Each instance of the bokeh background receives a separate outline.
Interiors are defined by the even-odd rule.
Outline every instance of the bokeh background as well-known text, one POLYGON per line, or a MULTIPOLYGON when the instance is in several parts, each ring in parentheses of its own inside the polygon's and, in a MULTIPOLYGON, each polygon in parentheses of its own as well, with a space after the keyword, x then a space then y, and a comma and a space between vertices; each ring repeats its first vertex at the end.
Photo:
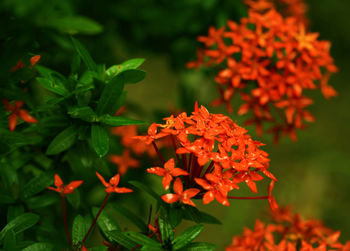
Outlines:
MULTIPOLYGON (((157 0, 101 1, 63 0, 48 1, 40 0, 3 0, 0 4, 1 28, 0 35, 2 44, 9 33, 13 42, 13 49, 0 54, 2 67, 13 65, 25 53, 39 53, 42 57, 40 63, 51 67, 61 72, 68 72, 72 50, 69 35, 74 34, 87 46, 96 62, 112 65, 133 57, 141 57, 147 59, 141 68, 147 71, 147 78, 141 84, 128 86, 127 103, 131 116, 150 122, 159 119, 161 114, 168 115, 169 111, 177 109, 191 111, 194 99, 209 107, 210 101, 217 97, 211 73, 185 69, 185 63, 194 58, 197 45, 196 36, 207 33, 209 25, 222 26, 228 19, 237 20, 247 12, 244 6, 239 0, 183 0, 173 1, 157 0)), ((305 218, 318 218, 331 228, 342 231, 341 241, 350 240, 350 202, 349 198, 350 182, 350 84, 350 39, 349 24, 350 2, 345 0, 307 0, 311 31, 320 33, 320 38, 332 41, 331 53, 340 71, 329 80, 339 94, 336 98, 325 100, 319 92, 310 93, 315 102, 311 109, 317 121, 298 133, 298 141, 294 142, 284 137, 278 145, 274 145, 270 134, 258 139, 253 127, 248 127, 251 136, 267 144, 264 148, 270 155, 272 171, 278 179, 274 192, 275 197, 280 205, 291 205, 295 212, 300 212, 305 218)), ((215 202, 207 206, 199 205, 200 209, 212 214, 222 221, 223 225, 207 225, 199 239, 217 244, 220 251, 231 242, 232 236, 242 232, 243 227, 253 227, 256 218, 266 219, 267 201, 232 201, 231 207, 224 207, 215 202)), ((148 209, 145 207, 149 198, 142 195, 141 204, 127 199, 123 202, 135 212, 146 217, 148 209)), ((141 172, 155 163, 145 163, 143 169, 134 170, 125 177, 131 179, 136 172, 141 172)), ((158 179, 149 179, 155 189, 162 189, 158 179)), ((231 113, 230 117, 240 125, 245 120, 231 113)), ((213 113, 226 113, 224 108, 208 108, 213 113)), ((90 200, 92 205, 101 198, 98 194, 90 200)), ((119 218, 126 230, 130 228, 127 221, 119 218)), ((267 184, 262 182, 259 187, 262 192, 267 184)), ((247 190, 242 189, 237 193, 244 195, 247 190)))

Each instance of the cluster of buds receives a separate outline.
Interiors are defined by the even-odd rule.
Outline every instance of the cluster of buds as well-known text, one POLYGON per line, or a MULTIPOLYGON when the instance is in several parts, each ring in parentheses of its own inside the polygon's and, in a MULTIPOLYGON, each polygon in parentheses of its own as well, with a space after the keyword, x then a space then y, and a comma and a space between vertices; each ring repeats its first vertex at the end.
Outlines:
POLYGON ((329 53, 330 47, 330 42, 317 40, 318 34, 306 32, 305 25, 293 17, 283 18, 275 9, 270 9, 267 13, 261 13, 251 10, 247 18, 242 18, 240 24, 231 21, 227 23, 228 28, 224 27, 217 29, 211 26, 208 36, 199 36, 198 41, 204 44, 204 48, 197 50, 198 60, 187 63, 189 68, 204 66, 209 67, 216 67, 219 71, 215 78, 220 95, 219 99, 213 101, 212 105, 225 104, 229 112, 233 111, 231 101, 235 94, 239 94, 243 103, 236 112, 241 115, 252 112, 252 117, 247 120, 245 125, 255 124, 258 134, 262 134, 262 126, 264 122, 269 122, 273 126, 267 131, 274 134, 277 142, 281 133, 289 134, 292 139, 296 140, 295 129, 301 129, 305 127, 304 121, 313 122, 314 118, 306 108, 313 103, 313 100, 305 95, 305 91, 320 88, 324 96, 328 98, 335 96, 337 92, 328 83, 331 74, 338 71, 329 53))
POLYGON ((269 224, 264 223, 260 220, 256 220, 254 229, 245 228, 242 235, 234 237, 231 246, 226 247, 226 251, 260 250, 297 251, 295 250, 306 251, 324 251, 329 250, 350 251, 350 242, 348 242, 344 245, 338 241, 340 235, 340 231, 335 231, 324 226, 321 221, 313 220, 303 220, 299 214, 292 214, 289 208, 280 208, 272 213, 273 223, 269 224))
POLYGON ((272 208, 276 209, 277 205, 271 193, 276 178, 268 170, 270 161, 266 152, 259 148, 265 144, 253 140, 246 130, 235 123, 227 116, 220 114, 210 114, 204 106, 199 107, 196 103, 195 109, 191 116, 182 113, 175 117, 173 115, 164 119, 166 124, 159 124, 153 123, 148 130, 148 135, 134 137, 153 145, 164 167, 152 167, 146 171, 163 177, 163 186, 165 190, 169 189, 174 178, 173 189, 174 193, 168 193, 162 196, 163 200, 168 203, 179 201, 185 204, 195 206, 191 198, 203 198, 203 203, 207 204, 216 199, 219 203, 229 206, 229 199, 268 199, 272 208), (268 196, 250 197, 240 197, 228 196, 229 191, 239 188, 239 183, 246 183, 252 192, 257 193, 257 187, 255 182, 264 179, 264 175, 272 180, 268 190, 268 196), (167 137, 171 139, 176 157, 165 160, 157 146, 156 141, 167 137))

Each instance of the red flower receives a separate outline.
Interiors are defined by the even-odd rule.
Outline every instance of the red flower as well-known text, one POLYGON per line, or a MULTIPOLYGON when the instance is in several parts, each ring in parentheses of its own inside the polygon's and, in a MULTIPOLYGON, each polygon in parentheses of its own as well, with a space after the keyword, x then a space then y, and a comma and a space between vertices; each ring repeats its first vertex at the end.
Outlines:
POLYGON ((119 183, 120 179, 120 175, 118 174, 117 174, 110 179, 109 183, 107 183, 103 177, 97 172, 96 173, 97 176, 106 188, 105 191, 108 193, 129 193, 134 191, 128 188, 121 187, 117 187, 117 186, 119 183))
POLYGON ((31 67, 35 66, 40 59, 42 57, 40 55, 36 55, 30 58, 30 65, 31 67))
POLYGON ((193 188, 183 191, 183 186, 182 182, 180 178, 176 178, 175 182, 173 187, 175 194, 171 194, 171 193, 163 195, 162 196, 161 198, 166 202, 169 203, 173 203, 179 201, 185 204, 187 204, 195 207, 196 206, 191 199, 193 197, 197 195, 200 191, 201 190, 193 188))
MULTIPOLYGON (((257 193, 256 181, 262 180, 265 176, 270 179, 277 180, 268 170, 269 164, 268 154, 259 148, 264 144, 257 141, 252 140, 245 129, 239 126, 228 117, 221 114, 211 114, 204 106, 198 107, 197 102, 194 111, 190 117, 185 112, 175 116, 166 117, 164 124, 152 124, 148 132, 149 136, 139 136, 139 138, 145 142, 151 142, 164 166, 164 168, 158 167, 153 167, 146 170, 150 173, 153 173, 163 177, 163 186, 167 191, 174 177, 184 175, 183 179, 184 183, 180 186, 185 186, 188 190, 193 188, 199 191, 198 197, 202 197, 205 205, 216 199, 220 203, 224 205, 229 205, 228 199, 242 198, 242 197, 227 196, 233 189, 239 189, 239 184, 244 183, 248 185, 252 192, 257 193), (166 162, 157 147, 157 141, 161 138, 171 138, 175 156, 166 162)), ((176 194, 164 196, 168 202, 182 200, 176 194)), ((251 199, 268 199, 272 196, 258 196, 251 199)))
POLYGON ((147 170, 148 173, 152 173, 157 175, 159 176, 163 176, 162 183, 163 181, 163 186, 165 190, 168 190, 171 182, 173 179, 173 177, 176 177, 182 175, 189 175, 188 172, 187 172, 180 168, 175 168, 175 162, 173 158, 171 158, 164 164, 164 168, 159 167, 155 167, 149 168, 147 170))
POLYGON ((306 108, 312 104, 312 100, 304 96, 305 91, 320 88, 326 99, 337 95, 336 91, 327 83, 331 74, 338 71, 329 52, 330 48, 330 42, 318 40, 318 33, 311 33, 307 31, 305 22, 301 22, 295 16, 285 18, 274 9, 274 3, 278 2, 292 6, 302 6, 302 0, 246 0, 247 4, 252 7, 247 17, 241 18, 239 25, 232 21, 228 21, 227 26, 217 29, 210 27, 207 36, 199 36, 198 41, 204 45, 197 52, 199 60, 186 64, 190 68, 203 66, 218 69, 215 78, 220 97, 212 102, 212 105, 224 104, 229 112, 233 111, 231 102, 237 93, 243 102, 238 111, 239 116, 250 112, 253 116, 246 121, 245 125, 255 124, 258 134, 262 134, 264 123, 269 123, 273 126, 266 132, 275 134, 276 141, 281 132, 289 134, 292 139, 296 139, 295 129, 305 128, 304 122, 313 122, 314 118, 306 108), (276 112, 272 110, 283 110, 276 112))
POLYGON ((16 101, 14 102, 14 106, 12 106, 8 100, 4 99, 2 101, 5 107, 5 110, 9 112, 11 112, 9 116, 9 127, 10 131, 14 131, 18 121, 18 117, 19 117, 23 120, 29 123, 37 123, 38 121, 25 110, 21 109, 20 109, 24 104, 24 102, 22 101, 16 101))
POLYGON ((64 185, 63 181, 62 180, 57 173, 56 175, 55 173, 54 179, 54 183, 56 187, 47 187, 48 189, 61 193, 62 196, 65 196, 65 194, 69 194, 73 193, 76 188, 80 186, 83 182, 84 181, 79 180, 70 182, 68 185, 64 185))
POLYGON ((267 250, 290 251, 302 250, 303 251, 344 250, 349 250, 349 242, 344 245, 339 242, 340 231, 334 231, 324 226, 321 221, 313 220, 303 220, 299 214, 293 215, 289 208, 283 208, 273 211, 272 218, 274 222, 271 224, 266 224, 257 219, 254 230, 245 228, 242 235, 234 237, 230 246, 226 247, 226 251, 241 250, 267 250))
POLYGON ((109 156, 109 160, 113 163, 119 166, 119 168, 118 170, 121 175, 124 175, 131 166, 131 168, 135 168, 139 167, 139 161, 135 159, 131 158, 129 149, 125 149, 123 152, 122 156, 120 156, 112 154, 109 156))

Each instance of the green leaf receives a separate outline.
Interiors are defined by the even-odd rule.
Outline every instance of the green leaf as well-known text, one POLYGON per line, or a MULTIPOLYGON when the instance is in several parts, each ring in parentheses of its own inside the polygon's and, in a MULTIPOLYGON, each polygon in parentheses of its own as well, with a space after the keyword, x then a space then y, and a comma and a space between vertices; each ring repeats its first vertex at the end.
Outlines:
POLYGON ((107 251, 110 249, 106 246, 102 245, 98 246, 95 246, 90 249, 90 248, 88 249, 95 251, 107 251))
POLYGON ((72 37, 71 40, 72 38, 73 45, 76 51, 79 55, 83 61, 86 65, 89 70, 95 72, 97 71, 97 67, 95 63, 91 57, 89 53, 83 45, 76 39, 72 37))
POLYGON ((81 242, 83 239, 87 231, 85 222, 84 218, 80 215, 77 215, 74 220, 73 222, 72 233, 72 242, 73 244, 77 244, 81 242))
POLYGON ((202 225, 196 225, 188 228, 173 240, 173 250, 177 250, 185 246, 197 237, 203 229, 204 226, 202 225))
POLYGON ((204 242, 192 242, 194 243, 190 243, 184 247, 179 250, 181 251, 213 251, 217 248, 216 245, 204 242))
POLYGON ((92 108, 88 106, 85 106, 81 107, 71 107, 68 112, 72 118, 77 118, 87 122, 96 122, 96 115, 92 108))
POLYGON ((66 150, 72 146, 75 143, 77 135, 77 128, 74 124, 61 132, 54 138, 48 147, 47 151, 46 152, 47 155, 54 155, 66 150))
POLYGON ((29 198, 26 202, 29 209, 36 209, 49 206, 49 205, 53 204, 58 201, 57 195, 55 194, 53 195, 47 194, 39 196, 29 198))
POLYGON ((131 70, 122 71, 124 72, 120 73, 120 76, 123 77, 125 84, 132 84, 137 83, 144 79, 146 75, 146 72, 141 70, 133 69, 129 69, 131 70))
POLYGON ((6 251, 11 251, 16 250, 16 238, 15 234, 13 230, 8 230, 4 237, 4 241, 3 250, 6 251))
POLYGON ((191 220, 197 223, 201 223, 218 224, 222 224, 218 219, 213 216, 201 211, 194 207, 185 205, 185 207, 181 210, 183 210, 184 218, 188 220, 191 220))
POLYGON ((73 207, 73 208, 77 209, 79 208, 81 199, 80 198, 80 194, 79 190, 77 190, 73 193, 69 194, 67 194, 66 198, 67 196, 67 200, 73 207))
POLYGON ((141 232, 147 232, 148 228, 148 227, 143 221, 140 217, 135 214, 128 209, 127 209, 120 205, 116 203, 112 203, 112 205, 114 208, 116 210, 122 215, 125 217, 141 230, 141 232))
POLYGON ((139 250, 144 251, 163 251, 166 250, 161 247, 154 247, 148 246, 144 246, 139 250))
MULTIPOLYGON (((109 241, 115 240, 116 241, 113 237, 111 233, 111 231, 117 230, 121 230, 119 226, 113 217, 112 218, 106 210, 103 210, 100 215, 97 221, 97 224, 100 229, 102 233, 106 238, 109 241)), ((93 206, 92 211, 94 217, 97 215, 99 208, 93 206)))
POLYGON ((107 132, 102 126, 93 124, 91 128, 91 134, 92 146, 95 151, 99 157, 103 157, 104 156, 108 153, 109 149, 109 136, 107 132))
POLYGON ((119 116, 112 116, 107 114, 102 117, 101 122, 107 125, 112 126, 116 126, 133 125, 141 125, 146 123, 144 122, 139 120, 131 119, 119 116))
POLYGON ((23 188, 23 196, 24 198, 28 198, 46 189, 46 187, 52 184, 54 179, 52 173, 50 172, 43 172, 38 175, 25 184, 23 188))
POLYGON ((171 226, 168 213, 165 207, 161 206, 159 210, 159 216, 158 220, 159 228, 160 230, 163 243, 170 243, 174 238, 174 232, 172 226, 171 226))
POLYGON ((39 77, 36 78, 36 79, 41 86, 50 91, 56 94, 63 96, 67 96, 69 93, 68 91, 62 83, 58 81, 54 81, 54 79, 50 79, 39 77))
POLYGON ((4 227, 0 233, 0 244, 7 232, 8 231, 12 230, 16 234, 20 233, 29 228, 33 226, 38 222, 40 217, 38 215, 31 213, 25 213, 17 217, 11 221, 4 227))
POLYGON ((11 204, 15 202, 15 201, 11 196, 3 194, 0 194, 0 204, 11 204))
POLYGON ((98 23, 97 22, 86 17, 80 16, 66 16, 64 17, 51 17, 47 19, 45 19, 45 22, 41 23, 42 25, 60 30, 62 32, 67 33, 72 35, 77 33, 93 35, 94 34, 100 33, 102 30, 102 26, 98 23))
POLYGON ((173 228, 175 228, 181 223, 183 216, 183 212, 181 208, 174 207, 170 207, 169 210, 169 219, 171 224, 173 228))
POLYGON ((134 248, 137 244, 137 243, 128 238, 125 233, 124 233, 119 230, 113 230, 115 231, 110 231, 106 233, 112 240, 126 248, 130 250, 134 248))
POLYGON ((130 184, 134 187, 141 191, 145 192, 152 196, 152 197, 158 201, 161 201, 160 198, 161 197, 148 186, 146 186, 140 182, 133 180, 135 181, 131 181, 127 182, 130 184))
POLYGON ((153 248, 161 248, 161 244, 158 242, 152 239, 147 236, 137 232, 125 232, 124 234, 130 239, 135 242, 143 246, 147 246, 153 248))
POLYGON ((44 242, 40 243, 35 243, 21 250, 24 251, 50 251, 54 249, 54 245, 50 243, 47 243, 44 242))
POLYGON ((116 111, 116 106, 121 95, 123 91, 124 85, 124 80, 120 76, 116 76, 109 81, 109 83, 105 84, 105 86, 100 97, 97 108, 96 112, 100 115, 110 113, 115 113, 116 111))
POLYGON ((134 58, 136 59, 131 59, 124 62, 120 65, 114 65, 110 67, 107 69, 105 74, 106 76, 106 80, 109 80, 118 74, 122 72, 127 70, 139 68, 138 67, 146 60, 142 58, 134 58))
POLYGON ((81 63, 81 59, 79 55, 77 54, 76 53, 73 57, 71 65, 71 73, 73 74, 78 73, 78 72, 80 68, 81 63))

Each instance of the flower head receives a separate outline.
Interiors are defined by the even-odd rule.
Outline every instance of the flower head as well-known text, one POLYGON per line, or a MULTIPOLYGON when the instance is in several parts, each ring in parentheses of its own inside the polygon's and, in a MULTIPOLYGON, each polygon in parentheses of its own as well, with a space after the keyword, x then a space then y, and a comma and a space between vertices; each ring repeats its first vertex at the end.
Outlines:
MULTIPOLYGON (((204 106, 198 107, 197 103, 191 117, 184 113, 166 118, 164 124, 157 124, 153 123, 148 131, 149 136, 138 136, 146 143, 153 144, 165 168, 157 167, 153 167, 146 170, 149 172, 163 177, 163 186, 166 190, 170 188, 173 177, 181 176, 181 178, 177 178, 176 193, 175 188, 175 182, 173 185, 174 194, 161 197, 169 203, 177 201, 185 202, 179 198, 184 185, 188 190, 193 188, 199 191, 197 197, 202 197, 204 204, 209 203, 215 199, 220 203, 224 205, 229 205, 228 199, 230 199, 228 193, 235 189, 239 189, 239 184, 246 183, 253 193, 257 193, 257 188, 255 182, 262 180, 265 176, 270 179, 277 180, 268 170, 269 164, 268 154, 259 148, 265 144, 253 140, 248 134, 246 130, 235 123, 228 117, 221 114, 211 114, 204 106), (156 141, 165 138, 171 138, 175 156, 166 161, 157 147, 156 141)), ((268 199, 268 195, 260 198, 268 199)), ((187 201, 189 205, 194 205, 187 201)))
POLYGON ((9 112, 10 112, 9 119, 9 127, 10 131, 14 131, 18 122, 18 117, 19 117, 24 121, 28 122, 29 123, 37 123, 38 121, 25 110, 20 108, 24 105, 24 102, 22 101, 15 101, 13 107, 7 99, 3 99, 2 101, 5 107, 5 110, 9 112))
POLYGON ((274 250, 287 251, 306 250, 310 251, 333 250, 347 250, 350 246, 350 241, 344 245, 339 242, 340 231, 334 231, 324 226, 322 222, 315 220, 305 220, 298 214, 292 214, 289 208, 281 208, 272 212, 273 223, 269 224, 264 223, 260 220, 256 220, 254 229, 245 228, 241 236, 235 236, 230 246, 226 247, 226 251, 241 250, 274 250))
POLYGON ((73 193, 76 188, 80 186, 83 182, 84 181, 79 180, 70 182, 68 185, 64 185, 64 184, 62 180, 58 174, 55 174, 54 179, 54 183, 56 187, 46 187, 49 189, 55 191, 59 193, 63 196, 65 196, 65 194, 69 194, 73 193))
POLYGON ((105 191, 108 193, 129 193, 134 191, 130 189, 123 187, 117 187, 119 183, 120 179, 120 174, 117 174, 110 179, 108 184, 105 180, 97 171, 96 174, 97 176, 106 188, 105 191))
MULTIPOLYGON (((329 52, 330 48, 330 42, 318 40, 318 33, 309 33, 304 22, 299 21, 294 17, 285 18, 268 4, 274 1, 263 1, 247 0, 251 6, 259 3, 260 8, 265 5, 266 11, 260 11, 256 8, 251 9, 248 16, 241 19, 239 24, 229 20, 226 27, 218 28, 210 27, 208 36, 199 36, 198 40, 204 46, 196 52, 199 56, 197 61, 188 63, 189 68, 198 67, 211 67, 218 69, 215 78, 220 97, 212 102, 212 105, 224 104, 229 112, 233 111, 231 100, 238 94, 242 102, 236 113, 240 115, 251 114, 245 125, 255 124, 258 134, 262 134, 264 123, 271 124, 271 128, 266 131, 274 134, 276 141, 281 133, 288 134, 294 140, 296 136, 295 130, 305 128, 305 122, 313 122, 314 118, 307 109, 314 101, 306 96, 306 90, 320 89, 326 98, 336 96, 336 92, 328 83, 330 76, 337 71, 329 52)), ((292 0, 282 0, 286 2, 292 2, 292 0)))
POLYGON ((109 160, 113 163, 119 166, 118 172, 119 170, 120 175, 124 175, 130 167, 131 168, 135 168, 139 167, 139 161, 135 159, 133 159, 130 155, 130 150, 125 148, 121 156, 115 155, 116 154, 112 154, 109 156, 109 160))

